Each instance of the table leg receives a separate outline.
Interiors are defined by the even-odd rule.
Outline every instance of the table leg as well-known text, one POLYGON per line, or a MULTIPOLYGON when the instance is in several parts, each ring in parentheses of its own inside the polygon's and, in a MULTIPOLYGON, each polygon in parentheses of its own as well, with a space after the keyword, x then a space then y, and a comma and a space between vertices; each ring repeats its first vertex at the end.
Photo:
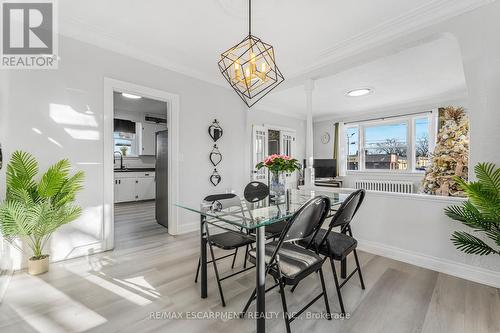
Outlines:
POLYGON ((257 333, 265 333, 265 283, 266 275, 265 252, 265 226, 256 229, 256 235, 256 297, 257 325, 257 333))
MULTIPOLYGON (((341 261, 341 273, 340 275, 342 279, 345 279, 347 276, 347 259, 345 259, 341 261)), ((341 232, 344 234, 348 233, 347 232, 344 228, 341 232)))
POLYGON ((206 216, 200 214, 200 267, 201 275, 200 273, 201 279, 200 283, 201 289, 201 298, 207 298, 207 235, 205 230, 206 226, 206 216))

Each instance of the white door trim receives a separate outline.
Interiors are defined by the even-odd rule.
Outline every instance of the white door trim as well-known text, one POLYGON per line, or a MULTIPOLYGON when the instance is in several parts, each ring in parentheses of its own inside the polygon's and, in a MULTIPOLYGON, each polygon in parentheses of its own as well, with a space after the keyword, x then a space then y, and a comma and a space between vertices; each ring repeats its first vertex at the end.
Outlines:
POLYGON ((168 194, 169 207, 168 228, 168 232, 173 235, 178 234, 178 209, 174 204, 179 199, 179 184, 177 175, 179 174, 179 116, 180 108, 178 95, 163 91, 127 82, 104 77, 104 92, 103 127, 103 148, 104 156, 103 169, 104 167, 103 178, 103 230, 104 250, 110 250, 114 248, 114 200, 113 181, 114 177, 113 170, 113 149, 114 145, 113 134, 113 120, 114 116, 113 103, 113 91, 126 92, 139 95, 150 98, 164 101, 168 103, 167 114, 169 160, 168 179, 169 183, 168 194))

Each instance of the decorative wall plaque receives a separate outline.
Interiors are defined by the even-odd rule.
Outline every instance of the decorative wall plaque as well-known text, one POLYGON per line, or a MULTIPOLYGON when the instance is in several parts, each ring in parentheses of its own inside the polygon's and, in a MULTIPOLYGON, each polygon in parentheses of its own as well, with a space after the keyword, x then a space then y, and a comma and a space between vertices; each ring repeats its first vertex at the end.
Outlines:
POLYGON ((213 123, 209 126, 208 131, 209 134, 213 141, 215 142, 222 137, 223 133, 223 130, 217 120, 218 119, 214 119, 213 123))
POLYGON ((210 161, 215 168, 222 160, 222 155, 219 150, 216 144, 215 144, 209 156, 210 161))
POLYGON ((214 169, 210 177, 209 178, 210 182, 215 186, 216 186, 221 182, 222 178, 218 172, 217 169, 214 168, 214 169))

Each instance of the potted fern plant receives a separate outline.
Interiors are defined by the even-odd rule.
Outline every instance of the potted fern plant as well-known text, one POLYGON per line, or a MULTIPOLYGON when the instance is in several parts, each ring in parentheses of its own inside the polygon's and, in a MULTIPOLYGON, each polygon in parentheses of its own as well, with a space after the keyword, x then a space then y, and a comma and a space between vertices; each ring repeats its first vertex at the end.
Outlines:
POLYGON ((44 252, 44 248, 54 231, 61 226, 77 219, 81 213, 81 208, 74 203, 76 193, 81 190, 84 174, 81 170, 70 176, 71 165, 68 160, 64 159, 51 166, 38 180, 35 179, 39 170, 38 161, 28 152, 16 151, 12 155, 6 170, 6 199, 0 206, 0 231, 4 238, 15 247, 23 251, 14 241, 18 238, 22 238, 33 252, 28 262, 28 272, 34 276, 48 271, 49 255, 44 252))
POLYGON ((460 206, 454 205, 445 209, 445 214, 449 217, 460 222, 469 227, 475 232, 482 236, 481 238, 464 231, 455 231, 452 235, 451 239, 454 245, 460 250, 468 254, 483 255, 495 254, 500 255, 500 169, 496 167, 494 163, 478 163, 474 169, 477 180, 476 182, 467 182, 458 176, 454 178, 461 190, 465 192, 469 199, 460 206))

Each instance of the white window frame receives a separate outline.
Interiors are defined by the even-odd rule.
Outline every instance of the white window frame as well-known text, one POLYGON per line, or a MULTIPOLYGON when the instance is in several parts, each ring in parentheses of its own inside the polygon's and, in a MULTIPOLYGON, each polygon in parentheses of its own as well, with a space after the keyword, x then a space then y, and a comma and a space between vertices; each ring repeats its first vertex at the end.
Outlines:
POLYGON ((358 159, 359 163, 358 170, 351 170, 347 169, 348 153, 348 147, 346 150, 346 170, 347 174, 371 173, 374 174, 423 174, 425 171, 415 169, 416 164, 415 149, 416 139, 414 134, 415 130, 415 123, 417 119, 428 118, 429 122, 429 152, 434 150, 437 131, 437 119, 438 109, 431 110, 433 111, 399 116, 388 119, 380 118, 380 119, 356 122, 345 124, 344 136, 348 128, 358 127, 358 159), (408 167, 406 170, 374 169, 365 169, 365 140, 364 135, 366 127, 404 123, 407 125, 407 159, 408 167))

